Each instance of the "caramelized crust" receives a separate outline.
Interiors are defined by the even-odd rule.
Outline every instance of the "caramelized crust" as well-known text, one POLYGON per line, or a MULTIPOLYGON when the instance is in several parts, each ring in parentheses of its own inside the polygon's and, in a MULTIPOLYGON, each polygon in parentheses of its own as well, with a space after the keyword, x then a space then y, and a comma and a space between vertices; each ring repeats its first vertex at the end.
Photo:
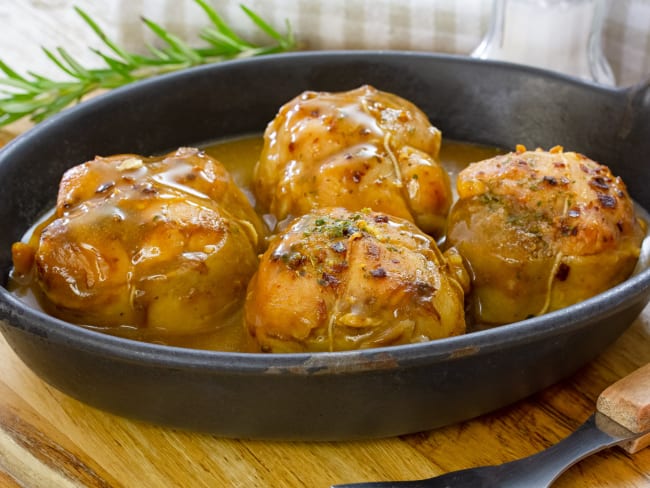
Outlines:
MULTIPOLYGON (((49 312, 68 321, 102 327, 132 327, 149 330, 159 336, 193 333, 219 327, 220 322, 241 304, 248 281, 256 269, 258 252, 264 236, 264 228, 249 202, 220 163, 195 149, 184 148, 161 158, 145 158, 135 155, 122 155, 96 159, 70 169, 62 178, 54 219, 43 228, 39 239, 32 243, 37 281, 45 296, 49 312)), ((16 270, 20 269, 24 250, 17 246, 14 256, 16 270)))
POLYGON ((593 296, 625 280, 630 274, 637 260, 645 230, 644 225, 636 216, 633 204, 621 179, 612 175, 608 168, 574 152, 565 152, 559 147, 549 151, 528 151, 520 147, 519 151, 472 164, 459 174, 457 185, 459 198, 450 215, 448 245, 455 246, 466 259, 473 274, 475 313, 480 322, 501 323, 514 321, 564 307, 593 296))
POLYGON ((441 133, 431 125, 425 114, 413 104, 395 95, 377 90, 368 85, 354 90, 340 93, 306 92, 284 105, 265 131, 263 150, 255 172, 254 190, 261 208, 281 220, 291 216, 299 216, 319 207, 337 206, 355 210, 370 208, 414 222, 427 233, 438 236, 442 234, 452 198, 449 177, 438 161, 441 133))
POLYGON ((285 232, 275 237, 262 259, 259 269, 249 286, 245 308, 245 319, 248 329, 264 350, 274 352, 321 351, 345 350, 419 342, 461 334, 465 331, 463 304, 463 285, 465 272, 459 259, 453 255, 448 259, 441 254, 433 239, 405 220, 370 211, 350 212, 340 208, 320 209, 295 220, 285 232))

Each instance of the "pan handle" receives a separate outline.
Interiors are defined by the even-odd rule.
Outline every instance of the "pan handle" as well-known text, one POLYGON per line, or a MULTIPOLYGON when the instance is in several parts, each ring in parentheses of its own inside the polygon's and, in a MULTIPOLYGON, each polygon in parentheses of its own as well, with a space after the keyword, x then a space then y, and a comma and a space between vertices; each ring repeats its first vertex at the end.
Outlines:
POLYGON ((638 83, 625 88, 624 90, 628 96, 628 97, 633 107, 644 108, 650 107, 650 76, 644 80, 638 83))
POLYGON ((625 107, 624 116, 619 127, 618 132, 619 138, 625 140, 629 138, 631 133, 639 130, 639 127, 650 127, 650 76, 646 79, 636 84, 621 89, 621 93, 625 100, 625 107))
POLYGON ((647 434, 635 440, 629 445, 625 447, 628 452, 633 453, 650 444, 650 390, 648 386, 650 382, 650 363, 642 367, 605 389, 597 399, 597 409, 602 413, 634 433, 646 432, 647 434))

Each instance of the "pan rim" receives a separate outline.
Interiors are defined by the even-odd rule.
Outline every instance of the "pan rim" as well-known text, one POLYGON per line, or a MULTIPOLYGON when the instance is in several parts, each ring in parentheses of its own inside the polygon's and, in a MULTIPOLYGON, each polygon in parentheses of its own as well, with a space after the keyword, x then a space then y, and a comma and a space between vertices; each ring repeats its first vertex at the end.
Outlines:
MULTIPOLYGON (((30 307, 3 287, 0 287, 0 316, 10 317, 14 320, 5 319, 3 325, 18 328, 79 349, 128 362, 135 362, 152 366, 243 374, 281 371, 290 374, 304 374, 322 370, 338 374, 350 374, 396 366, 409 366, 446 361, 458 354, 484 354, 506 345, 513 346, 587 326, 594 319, 616 314, 618 310, 645 297, 650 290, 650 269, 646 269, 607 291, 575 305, 541 316, 485 330, 424 343, 342 352, 273 354, 208 351, 147 343, 108 335, 62 321, 30 307)), ((153 90, 168 83, 177 83, 208 72, 225 70, 247 64, 262 65, 275 62, 280 58, 315 58, 338 60, 362 57, 367 60, 391 58, 428 59, 434 58, 446 62, 501 67, 512 71, 540 76, 619 96, 628 92, 630 88, 611 88, 539 68, 500 61, 485 61, 458 55, 430 53, 415 51, 368 51, 364 50, 344 51, 333 50, 287 53, 270 56, 229 61, 213 65, 200 66, 127 85, 96 97, 42 122, 12 141, 0 150, 0 166, 24 145, 45 132, 132 93, 153 90)))

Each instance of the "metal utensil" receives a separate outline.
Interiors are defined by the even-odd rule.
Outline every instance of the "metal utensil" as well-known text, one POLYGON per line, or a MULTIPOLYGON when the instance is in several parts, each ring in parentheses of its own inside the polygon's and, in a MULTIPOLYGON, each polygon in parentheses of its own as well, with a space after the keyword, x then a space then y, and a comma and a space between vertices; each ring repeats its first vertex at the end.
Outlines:
POLYGON ((603 449, 619 445, 632 454, 650 444, 650 363, 618 381, 602 392, 597 401, 597 411, 573 433, 554 446, 531 456, 499 465, 478 467, 449 473, 429 479, 406 481, 367 482, 335 485, 331 488, 381 488, 398 487, 423 488, 466 487, 477 488, 498 487, 503 488, 526 487, 548 487, 568 468, 588 456, 603 449))

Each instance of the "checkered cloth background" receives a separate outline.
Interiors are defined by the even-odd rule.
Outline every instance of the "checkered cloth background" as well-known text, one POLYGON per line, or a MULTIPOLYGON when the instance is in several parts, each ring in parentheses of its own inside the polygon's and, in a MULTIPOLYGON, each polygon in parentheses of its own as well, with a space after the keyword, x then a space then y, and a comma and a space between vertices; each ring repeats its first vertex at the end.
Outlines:
MULTIPOLYGON (((287 19, 305 49, 398 49, 463 54, 469 54, 479 44, 487 29, 492 11, 492 0, 243 0, 244 4, 281 31, 287 19)), ((608 12, 603 31, 603 51, 612 68, 618 85, 629 85, 650 78, 650 0, 606 0, 608 12)), ((205 19, 202 12, 191 1, 181 10, 182 0, 122 0, 118 14, 124 22, 132 22, 143 12, 191 38, 196 31, 196 25, 205 19)), ((252 25, 239 7, 241 0, 212 0, 214 4, 236 31, 247 32, 252 25)), ((146 35, 139 26, 133 25, 125 41, 141 41, 137 37, 146 35)), ((265 37, 253 35, 253 40, 263 41, 265 37)))
MULTIPOLYGON (((480 42, 488 27, 492 10, 492 0, 208 0, 239 33, 250 33, 253 41, 269 41, 255 27, 239 7, 242 2, 279 30, 283 32, 285 20, 289 21, 303 49, 394 49, 463 54, 469 54, 480 42)), ((101 46, 73 9, 73 4, 82 7, 104 28, 108 35, 131 50, 142 50, 145 42, 155 41, 139 19, 143 15, 159 23, 190 43, 198 41, 198 32, 207 22, 205 15, 195 2, 190 0, 23 0, 0 0, 0 58, 20 71, 33 70, 49 76, 60 75, 40 50, 40 43, 50 47, 63 46, 77 59, 88 66, 99 63, 97 57, 87 48, 101 46)), ((609 8, 603 31, 603 51, 612 68, 618 85, 625 86, 650 78, 650 0, 604 0, 609 8)))

